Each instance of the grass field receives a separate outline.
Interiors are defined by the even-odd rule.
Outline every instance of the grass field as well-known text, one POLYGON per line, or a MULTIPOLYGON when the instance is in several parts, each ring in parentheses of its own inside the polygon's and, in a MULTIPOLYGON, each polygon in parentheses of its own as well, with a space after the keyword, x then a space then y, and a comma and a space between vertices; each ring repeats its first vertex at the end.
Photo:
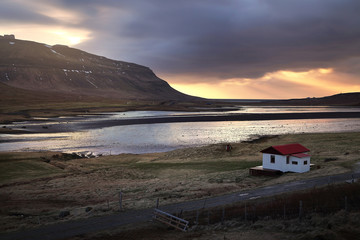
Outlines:
POLYGON ((247 169, 261 164, 261 161, 221 161, 217 162, 211 161, 206 162, 201 162, 167 163, 162 162, 158 163, 140 163, 134 164, 134 168, 145 171, 149 171, 156 172, 169 169, 180 170, 196 170, 203 171, 209 173, 223 172, 247 169))
POLYGON ((25 180, 31 180, 44 177, 51 176, 62 173, 58 168, 45 162, 44 163, 44 158, 54 155, 56 153, 42 153, 0 153, 0 184, 4 184, 12 182, 20 181, 25 180))

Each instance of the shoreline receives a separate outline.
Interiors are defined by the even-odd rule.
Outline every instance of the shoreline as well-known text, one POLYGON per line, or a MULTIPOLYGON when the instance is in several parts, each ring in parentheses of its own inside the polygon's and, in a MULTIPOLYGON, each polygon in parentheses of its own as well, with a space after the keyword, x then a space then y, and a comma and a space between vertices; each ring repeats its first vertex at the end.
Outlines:
POLYGON ((319 119, 360 118, 360 112, 307 112, 305 113, 267 113, 263 114, 257 113, 233 114, 209 116, 187 116, 169 117, 147 118, 127 119, 103 120, 100 118, 95 120, 80 122, 64 123, 45 121, 44 124, 40 124, 36 126, 26 126, 26 123, 22 124, 27 127, 21 127, 24 129, 9 126, 5 128, 3 126, 0 130, 0 134, 22 134, 45 133, 59 133, 72 132, 117 126, 136 125, 151 124, 197 122, 210 122, 233 121, 254 121, 277 120, 286 120, 309 119, 319 119))
POLYGON ((93 122, 88 122, 80 124, 86 129, 101 128, 115 126, 132 125, 147 124, 170 123, 193 122, 203 122, 226 121, 252 121, 275 120, 285 120, 308 119, 327 119, 350 118, 360 118, 360 112, 310 112, 308 113, 277 113, 255 114, 235 114, 227 115, 205 116, 183 116, 177 117, 155 118, 134 119, 114 120, 108 120, 93 122))

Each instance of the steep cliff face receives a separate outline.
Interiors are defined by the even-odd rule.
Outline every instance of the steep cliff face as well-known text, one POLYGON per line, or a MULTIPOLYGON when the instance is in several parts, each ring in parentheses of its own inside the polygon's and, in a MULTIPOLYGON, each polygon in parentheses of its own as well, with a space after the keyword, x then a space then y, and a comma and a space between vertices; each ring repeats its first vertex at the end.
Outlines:
POLYGON ((51 92, 58 92, 82 94, 122 99, 160 99, 183 100, 194 100, 195 98, 189 96, 181 93, 171 88, 169 84, 155 75, 152 70, 147 67, 127 62, 113 60, 103 57, 95 55, 76 49, 61 45, 57 45, 51 46, 34 42, 18 40, 0 39, 0 82, 13 87, 31 90, 51 92))

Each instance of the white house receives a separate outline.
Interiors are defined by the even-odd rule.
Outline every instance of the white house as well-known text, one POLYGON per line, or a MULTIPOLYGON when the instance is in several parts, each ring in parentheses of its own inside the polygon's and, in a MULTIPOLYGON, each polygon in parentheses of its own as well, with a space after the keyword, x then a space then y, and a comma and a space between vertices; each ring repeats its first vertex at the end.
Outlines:
POLYGON ((261 151, 263 154, 262 160, 263 164, 263 169, 278 170, 282 172, 294 172, 301 173, 306 172, 310 170, 310 155, 307 154, 310 150, 300 144, 296 143, 294 144, 280 145, 276 146, 272 146, 261 151))

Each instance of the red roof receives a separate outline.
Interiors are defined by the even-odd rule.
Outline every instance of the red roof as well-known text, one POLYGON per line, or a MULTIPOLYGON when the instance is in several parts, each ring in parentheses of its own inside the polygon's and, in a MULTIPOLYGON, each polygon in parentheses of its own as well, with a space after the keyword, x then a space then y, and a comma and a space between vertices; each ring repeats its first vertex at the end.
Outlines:
POLYGON ((298 153, 296 154, 291 154, 291 156, 293 156, 297 158, 303 158, 311 156, 308 154, 302 153, 298 153))
POLYGON ((282 145, 272 146, 261 151, 262 153, 266 153, 284 155, 288 155, 300 153, 309 152, 310 150, 300 144, 296 143, 294 144, 290 144, 282 145))

